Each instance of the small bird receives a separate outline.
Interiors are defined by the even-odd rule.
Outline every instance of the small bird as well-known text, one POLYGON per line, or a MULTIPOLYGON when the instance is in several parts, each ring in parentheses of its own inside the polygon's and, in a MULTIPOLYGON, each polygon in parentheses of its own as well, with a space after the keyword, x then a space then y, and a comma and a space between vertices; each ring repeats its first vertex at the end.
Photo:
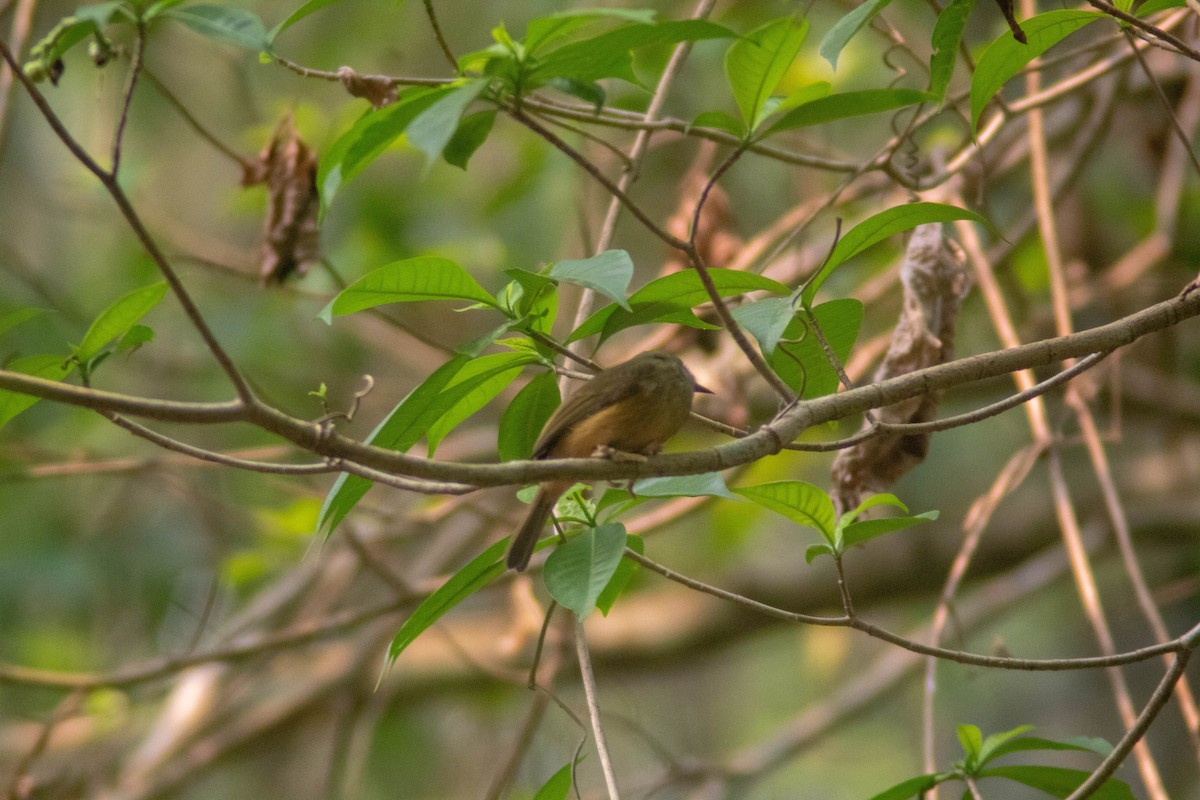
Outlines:
MULTIPOLYGON (((676 355, 650 350, 602 372, 579 388, 563 402, 544 427, 535 445, 532 457, 537 460, 558 458, 589 457, 598 451, 650 456, 656 454, 667 440, 680 429, 689 416, 695 391, 711 392, 697 385, 693 376, 676 355)), ((557 501, 574 482, 552 480, 541 483, 525 522, 513 539, 507 557, 507 566, 521 572, 528 565, 535 544, 557 501)))

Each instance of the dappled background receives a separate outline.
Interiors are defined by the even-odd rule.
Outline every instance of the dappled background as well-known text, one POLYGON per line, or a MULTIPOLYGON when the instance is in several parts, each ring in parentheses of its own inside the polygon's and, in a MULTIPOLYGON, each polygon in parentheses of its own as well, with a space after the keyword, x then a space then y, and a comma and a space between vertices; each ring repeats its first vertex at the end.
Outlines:
MULTIPOLYGON (((0 429, 0 789, 12 797, 529 797, 572 758, 589 729, 565 612, 549 625, 537 692, 525 686, 548 599, 537 572, 504 575, 446 615, 384 671, 389 640, 420 601, 472 558, 517 527, 523 509, 511 486, 440 498, 375 486, 329 538, 314 531, 334 475, 275 475, 211 465, 138 439, 91 411, 42 401, 0 429)), ((404 303, 323 323, 316 315, 343 285, 386 263, 428 254, 453 259, 493 293, 517 270, 593 255, 612 196, 566 156, 502 113, 465 172, 398 142, 337 193, 321 221, 319 253, 303 275, 265 286, 260 275, 268 186, 242 187, 243 170, 288 118, 319 160, 371 105, 343 88, 163 19, 153 23, 122 143, 120 183, 237 365, 263 400, 304 419, 349 408, 369 373, 375 383, 340 433, 361 439, 457 348, 504 322, 498 313, 446 302, 404 303)), ((936 616, 947 648, 1039 659, 1103 653, 1081 603, 1061 535, 1064 514, 1076 518, 1117 652, 1156 641, 1113 533, 1113 507, 1127 522, 1152 603, 1172 638, 1197 624, 1200 547, 1200 349, 1195 324, 1187 322, 1128 346, 1078 382, 1075 406, 1058 389, 1047 397, 1040 434, 1023 408, 932 436, 928 458, 891 488, 913 513, 937 510, 940 518, 851 549, 843 562, 856 611, 876 624, 921 640, 936 616), (956 557, 970 560, 941 617, 936 610, 956 557), (1087 447, 1099 444, 1112 472, 1107 493, 1087 447), (1069 492, 1057 516, 1052 485, 1060 473, 1069 492)), ((970 723, 990 734, 1032 724, 1039 736, 1120 738, 1125 730, 1104 671, 1020 672, 926 660, 855 631, 782 622, 641 570, 610 614, 587 620, 608 741, 625 796, 858 799, 962 757, 955 726, 970 723)), ((1005 88, 1005 121, 971 142, 968 65, 1008 27, 990 2, 972 11, 944 111, 880 113, 787 132, 736 161, 710 202, 710 265, 758 271, 795 288, 823 262, 839 230, 913 197, 972 208, 995 226, 947 227, 976 280, 994 279, 994 303, 977 288, 965 298, 955 337, 958 356, 1006 347, 995 321, 1006 313, 1023 343, 1056 335, 1048 262, 1033 210, 1028 105, 1021 77, 1005 88), (889 145, 886 169, 866 168, 889 145)), ((1200 268, 1200 180, 1180 141, 1200 124, 1200 63, 1143 44, 1152 84, 1115 25, 1103 20, 1049 51, 1044 87, 1104 64, 1041 104, 1062 276, 1075 328, 1101 325, 1178 294, 1200 268)), ((107 305, 161 277, 103 188, 62 146, 19 84, 0 107, 0 314, 29 306, 47 310, 2 334, 0 356, 67 355, 107 305)), ((653 559, 680 573, 787 610, 836 616, 842 609, 832 559, 805 560, 819 534, 747 502, 701 496, 645 503, 623 519, 653 559)), ((779 93, 828 80, 836 91, 925 86, 937 3, 888 5, 841 53, 836 70, 817 51, 822 38, 856 3, 717 2, 709 18, 742 34, 787 13, 805 14, 812 28, 779 93)), ((275 52, 301 68, 414 78, 452 77, 422 2, 334 2, 279 34, 275 52)), ((149 398, 225 401, 233 390, 171 296, 143 318, 155 341, 112 354, 90 377, 94 387, 149 398)), ((633 328, 608 339, 594 357, 609 365, 651 345, 676 350, 715 396, 697 401, 700 413, 751 430, 778 411, 777 400, 725 334, 660 325, 633 328)), ((118 54, 98 68, 80 45, 65 55, 58 85, 38 84, 60 120, 103 166, 109 163, 135 40, 126 26, 109 29, 118 54)), ((630 194, 649 216, 682 236, 705 177, 731 152, 677 126, 654 135, 630 194)), ((905 240, 897 235, 853 260, 824 286, 824 299, 855 296, 866 304, 862 328, 846 366, 853 382, 869 381, 902 307, 897 275, 905 240)), ((457 55, 489 46, 498 23, 514 36, 563 3, 433 2, 447 44, 457 55)), ((661 116, 687 122, 706 111, 736 112, 722 68, 726 39, 697 42, 666 98, 661 116)), ((1199 799, 1200 741, 1171 703, 1145 739, 1168 796, 1199 799)), ((249 460, 299 462, 305 454, 252 426, 161 425, 163 434, 249 460)), ((554 129, 615 180, 637 131, 589 123, 581 100, 543 90, 578 113, 554 129)), ((533 367, 437 446, 439 460, 495 462, 499 416, 525 381, 544 370, 533 367)), ((22 56, 76 6, 48 0, 0 2, 0 36, 22 56)), ((833 453, 785 452, 725 475, 731 486, 800 479, 828 488, 833 453)), ((686 263, 626 213, 607 246, 631 253, 635 288, 686 263)), ((673 47, 637 49, 634 67, 646 86, 605 80, 607 108, 644 113, 673 47)), ((939 415, 969 411, 1015 392, 1003 377, 949 391, 939 415)), ((1123 669, 1136 712, 1164 674, 1160 659, 1123 669)), ((692 423, 666 449, 687 451, 727 441, 726 435, 692 423)), ((590 744, 578 769, 583 797, 600 797, 604 785, 590 744)), ((1095 754, 1031 753, 1025 762, 1092 769, 1095 754)), ((301 5, 295 0, 243 4, 272 27, 301 5)), ((1161 795, 1131 757, 1117 773, 1141 798, 1161 795)), ((563 284, 556 335, 569 334, 582 290, 563 284)), ((1196 42, 1196 13, 1165 11, 1177 36, 1196 42)), ((813 443, 853 434, 857 418, 804 434, 813 443)), ((984 797, 1030 797, 1032 789, 990 780, 984 797)), ((694 2, 651 5, 666 19, 692 16, 694 2)))

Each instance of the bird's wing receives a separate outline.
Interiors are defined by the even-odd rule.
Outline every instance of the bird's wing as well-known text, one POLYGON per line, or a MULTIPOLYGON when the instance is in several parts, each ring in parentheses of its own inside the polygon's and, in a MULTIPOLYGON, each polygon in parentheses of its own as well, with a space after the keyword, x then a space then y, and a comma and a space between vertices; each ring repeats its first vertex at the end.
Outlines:
POLYGON ((592 379, 589 385, 578 390, 564 401, 548 421, 535 445, 532 458, 537 459, 546 458, 563 436, 582 421, 608 407, 637 393, 639 387, 636 381, 607 379, 614 374, 609 370, 592 379))

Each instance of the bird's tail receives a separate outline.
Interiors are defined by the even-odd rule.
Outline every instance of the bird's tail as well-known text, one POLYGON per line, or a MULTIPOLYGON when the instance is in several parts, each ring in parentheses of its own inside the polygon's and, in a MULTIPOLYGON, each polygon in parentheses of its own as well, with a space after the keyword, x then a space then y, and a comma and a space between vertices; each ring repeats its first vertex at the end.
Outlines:
POLYGON ((544 489, 539 489, 525 522, 513 538, 507 556, 507 566, 519 572, 527 567, 539 536, 545 525, 558 498, 548 494, 544 489))

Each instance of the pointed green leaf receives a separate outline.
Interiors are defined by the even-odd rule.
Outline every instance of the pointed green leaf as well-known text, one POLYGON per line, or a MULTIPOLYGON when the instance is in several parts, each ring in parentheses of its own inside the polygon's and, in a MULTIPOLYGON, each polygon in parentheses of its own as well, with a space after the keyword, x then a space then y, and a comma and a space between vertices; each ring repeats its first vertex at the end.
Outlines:
POLYGON ((691 123, 691 127, 706 127, 725 131, 740 137, 746 133, 746 127, 740 120, 727 112, 718 110, 704 112, 696 116, 691 123))
POLYGON ((555 279, 572 283, 592 289, 610 298, 625 310, 632 310, 626 297, 629 285, 634 273, 634 265, 628 253, 623 250, 608 250, 589 258, 580 260, 562 260, 553 265, 547 274, 555 279))
POLYGON ((1140 17, 1145 17, 1155 13, 1173 8, 1179 8, 1187 5, 1186 0, 1148 0, 1138 7, 1136 14, 1140 17))
POLYGON ((461 169, 466 170, 469 159, 487 139, 492 130, 497 112, 492 109, 471 114, 463 118, 454 134, 443 150, 442 155, 446 162, 461 169))
MULTIPOLYGON (((706 303, 709 298, 697 273, 693 269, 669 274, 651 281, 629 297, 630 310, 626 311, 614 304, 601 309, 595 313, 570 335, 568 341, 574 341, 599 332, 603 340, 621 330, 638 325, 668 321, 700 327, 705 327, 691 312, 692 307, 706 303)), ((785 295, 788 290, 783 284, 762 276, 737 270, 714 268, 708 272, 720 296, 729 297, 756 290, 762 290, 785 295)))
POLYGON ((482 288, 468 272, 450 259, 428 256, 402 260, 371 271, 336 295, 317 317, 330 324, 333 316, 340 316, 390 303, 445 299, 467 300, 498 308, 499 302, 482 288))
MULTIPOLYGON (((795 391, 806 399, 827 395, 838 389, 839 377, 814 333, 810 330, 806 313, 794 317, 785 330, 774 351, 767 359, 771 367, 795 391)), ((822 303, 813 309, 813 313, 839 361, 844 365, 854 345, 862 323, 864 310, 861 302, 848 298, 822 303)))
POLYGON ((836 71, 839 55, 846 45, 868 22, 892 1, 890 0, 865 0, 861 4, 840 19, 824 37, 819 48, 819 53, 836 71))
POLYGON ((452 396, 453 400, 446 407, 437 421, 430 425, 426 434, 429 457, 433 456, 440 441, 459 424, 485 406, 517 377, 525 365, 537 359, 531 355, 506 352, 474 358, 457 373, 442 393, 443 397, 452 396))
POLYGON ((734 492, 801 525, 815 528, 829 544, 833 545, 836 522, 836 514, 832 500, 822 489, 810 483, 801 481, 778 481, 749 487, 733 488, 734 492))
POLYGON ((910 89, 879 89, 843 93, 826 96, 802 104, 785 114, 768 128, 770 133, 827 123, 836 120, 888 111, 927 102, 933 99, 929 93, 910 89))
POLYGON ((24 323, 44 314, 48 313, 46 309, 35 307, 23 307, 0 315, 0 336, 6 333, 10 330, 24 323))
POLYGON ((844 526, 851 523, 864 512, 872 508, 882 505, 886 505, 898 508, 903 512, 907 514, 907 506, 893 494, 887 493, 879 493, 870 496, 861 502, 857 507, 846 513, 839 520, 839 525, 844 526))
POLYGON ((145 344, 153 342, 155 338, 154 330, 147 326, 139 324, 134 324, 121 338, 117 347, 118 351, 124 352, 129 351, 135 351, 145 344))
POLYGON ((147 313, 161 301, 167 290, 167 284, 163 281, 133 291, 120 298, 101 313, 92 323, 74 354, 79 361, 85 363, 97 356, 110 342, 122 336, 147 313))
POLYGON ((309 0, 298 9, 270 30, 267 35, 268 42, 273 43, 275 38, 284 30, 290 27, 309 15, 339 0, 309 0))
POLYGON ((808 546, 805 551, 805 555, 806 563, 810 564, 818 557, 822 555, 828 555, 834 558, 837 554, 833 547, 828 544, 823 543, 819 543, 808 546))
POLYGON ((774 354, 776 345, 795 316, 795 312, 790 299, 782 297, 769 297, 733 308, 731 314, 739 325, 755 337, 764 355, 768 357, 774 354))
POLYGON ((494 544, 462 568, 423 601, 405 621, 394 637, 389 648, 387 659, 389 666, 423 632, 444 615, 464 600, 505 572, 506 567, 502 560, 509 541, 505 539, 494 544))
POLYGON ((592 9, 564 10, 549 16, 532 20, 527 25, 524 41, 527 53, 534 54, 546 45, 581 28, 603 19, 618 19, 641 24, 653 24, 656 12, 652 10, 630 9, 613 9, 596 8, 592 9))
MULTIPOLYGON (((619 563, 615 572, 596 601, 596 607, 603 615, 607 616, 615 602, 622 595, 635 574, 640 568, 640 564, 629 558, 622 558, 619 563)), ((625 546, 640 555, 644 553, 644 539, 640 536, 627 533, 625 546)))
POLYGON ((976 726, 969 724, 959 724, 956 728, 956 733, 965 754, 968 771, 973 771, 978 765, 983 743, 982 731, 976 726))
POLYGON ((322 213, 328 208, 338 191, 355 177, 399 138, 414 119, 444 96, 454 90, 449 87, 413 87, 400 93, 395 102, 381 109, 370 109, 349 129, 339 137, 318 164, 317 186, 320 194, 322 213))
POLYGON ((1018 73, 1032 60, 1071 34, 1092 22, 1107 17, 1101 12, 1070 9, 1061 9, 1040 14, 1020 23, 1029 44, 1021 44, 1007 31, 989 45, 978 61, 971 83, 971 109, 972 129, 976 127, 984 108, 1007 81, 1018 73))
POLYGON ((424 153, 426 169, 441 155, 456 132, 467 108, 488 87, 487 79, 476 79, 456 87, 415 117, 407 127, 406 134, 409 143, 424 153))
POLYGON ((879 213, 861 222, 841 237, 826 263, 805 287, 802 293, 803 303, 809 304, 823 283, 833 271, 843 263, 869 247, 882 241, 895 234, 930 222, 947 222, 955 220, 971 220, 992 227, 986 219, 973 212, 953 206, 928 202, 917 202, 895 207, 879 213))
POLYGON ((733 37, 733 33, 725 27, 703 20, 690 19, 686 20, 668 20, 650 24, 634 24, 626 25, 590 38, 566 44, 544 55, 529 76, 530 86, 543 85, 554 78, 565 78, 583 82, 593 82, 606 78, 617 78, 636 84, 640 82, 633 71, 631 51, 641 47, 707 39, 733 37))
POLYGON ((936 774, 928 774, 915 777, 902 782, 874 796, 869 800, 906 800, 910 798, 920 796, 944 780, 943 776, 936 774))
POLYGON ((731 499, 736 499, 727 486, 722 475, 716 472, 693 475, 647 478, 636 481, 633 486, 633 493, 642 497, 677 497, 716 496, 731 499))
POLYGON ((943 9, 939 15, 931 39, 932 52, 930 60, 930 79, 929 92, 940 105, 943 101, 952 76, 966 22, 975 4, 975 0, 952 0, 943 9))
POLYGON ((532 800, 566 800, 572 785, 572 764, 568 763, 558 770, 538 791, 532 800))
MULTIPOLYGON (((1013 753, 1037 750, 1090 752, 1102 756, 1106 756, 1112 751, 1112 745, 1102 738, 1080 737, 1061 741, 1029 736, 1022 736, 1007 739, 1001 742, 990 743, 993 737, 989 736, 984 746, 983 764, 1001 756, 1013 753)), ((1030 729, 1032 726, 1023 726, 1012 733, 1018 734, 1030 729)))
POLYGON ((939 513, 935 510, 912 516, 894 517, 854 522, 844 527, 841 532, 841 545, 843 549, 860 544, 888 533, 908 528, 926 521, 936 520, 939 513))
MULTIPOLYGON (((60 355, 38 355, 15 359, 6 366, 7 370, 50 380, 61 381, 73 370, 71 364, 60 355)), ((0 429, 23 411, 36 404, 41 399, 35 396, 4 390, 0 390, 0 429)))
POLYGON ((541 430, 560 403, 560 394, 555 373, 547 371, 536 376, 520 390, 502 414, 499 425, 498 444, 499 457, 503 461, 529 458, 541 430))
POLYGON ((547 590, 555 600, 575 613, 580 620, 585 619, 596 606, 597 599, 614 574, 623 554, 626 538, 625 527, 618 523, 609 523, 585 531, 556 549, 545 562, 544 579, 547 590))
POLYGON ((725 71, 733 95, 747 129, 753 131, 762 120, 762 111, 768 99, 776 90, 799 51, 807 35, 809 27, 807 20, 786 17, 767 23, 734 42, 727 51, 725 58, 725 71))
MULTIPOLYGON (((1006 778, 1026 785, 1057 798, 1067 798, 1089 777, 1090 773, 1080 770, 1046 766, 1004 766, 990 768, 982 771, 977 775, 981 778, 1006 778)), ((1116 779, 1109 779, 1097 791, 1089 796, 1090 800, 1137 800, 1128 784, 1116 779)))
POLYGON ((233 44, 256 52, 269 50, 270 43, 265 27, 259 17, 248 9, 230 6, 194 4, 165 11, 161 16, 175 19, 200 34, 209 38, 233 44))

